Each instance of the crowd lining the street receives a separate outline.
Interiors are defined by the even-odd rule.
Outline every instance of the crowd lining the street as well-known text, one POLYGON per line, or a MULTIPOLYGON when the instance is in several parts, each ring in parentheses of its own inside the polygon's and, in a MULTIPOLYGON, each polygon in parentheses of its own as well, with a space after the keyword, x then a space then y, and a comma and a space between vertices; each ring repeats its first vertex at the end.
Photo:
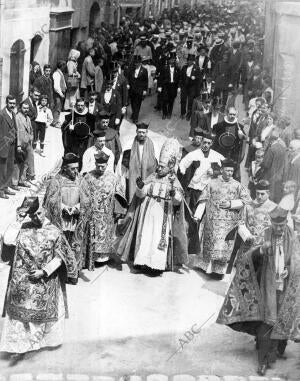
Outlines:
POLYGON ((44 141, 48 126, 61 128, 64 155, 57 171, 49 176, 44 198, 26 197, 17 211, 17 221, 5 232, 2 258, 9 258, 12 266, 5 303, 6 316, 0 344, 0 350, 19 356, 29 351, 62 344, 65 313, 65 283, 76 283, 79 276, 85 281, 84 269, 91 271, 110 260, 119 271, 126 262, 134 272, 141 272, 149 276, 161 276, 164 271, 178 271, 191 266, 217 280, 231 273, 231 284, 216 322, 255 336, 258 355, 258 374, 264 375, 271 363, 283 357, 288 340, 300 341, 299 315, 300 279, 300 130, 292 125, 288 116, 273 113, 275 102, 270 74, 263 70, 263 50, 264 18, 260 2, 231 2, 227 8, 214 5, 202 8, 165 11, 159 20, 151 18, 137 23, 124 16, 118 29, 102 25, 87 41, 81 42, 69 52, 68 61, 59 61, 53 73, 50 65, 44 65, 42 73, 37 61, 31 64, 29 96, 16 108, 16 98, 10 94, 6 100, 6 106, 0 113, 0 197, 6 199, 35 181, 34 160, 37 153, 44 157, 44 141), (144 98, 149 95, 157 97, 156 110, 165 119, 172 118, 174 100, 180 96, 180 116, 190 122, 190 145, 182 148, 175 138, 166 139, 158 159, 155 154, 154 144, 148 135, 148 124, 139 121, 139 114, 144 98), (130 109, 132 122, 136 125, 136 136, 130 150, 122 150, 119 134, 120 125, 130 109), (236 107, 236 97, 241 92, 247 117, 240 122, 236 107), (241 183, 241 168, 243 160, 249 176, 249 187, 241 183))

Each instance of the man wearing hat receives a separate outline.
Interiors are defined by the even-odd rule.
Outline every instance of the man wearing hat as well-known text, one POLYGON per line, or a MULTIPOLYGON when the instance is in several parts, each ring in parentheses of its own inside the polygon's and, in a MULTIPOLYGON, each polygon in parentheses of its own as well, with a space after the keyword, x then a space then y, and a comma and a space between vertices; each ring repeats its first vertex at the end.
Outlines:
POLYGON ((131 103, 132 113, 132 119, 133 123, 137 123, 142 102, 144 98, 147 94, 148 86, 148 73, 146 69, 142 65, 141 61, 141 56, 137 56, 135 55, 133 59, 133 66, 129 70, 128 75, 129 91, 129 95, 131 103))
POLYGON ((50 181, 47 187, 44 198, 43 205, 46 211, 46 215, 52 224, 58 227, 63 231, 71 247, 72 244, 72 240, 79 216, 80 205, 79 192, 80 178, 78 175, 79 161, 79 157, 73 153, 69 153, 64 156, 60 172, 54 177, 50 181))
POLYGON ((96 153, 103 152, 108 156, 107 167, 109 171, 114 172, 114 168, 115 158, 113 152, 105 146, 105 138, 106 134, 105 130, 101 129, 96 129, 93 133, 94 139, 94 145, 87 149, 84 154, 82 160, 82 165, 81 174, 84 175, 89 172, 95 169, 95 159, 94 157, 96 153))
POLYGON ((198 206, 194 216, 201 222, 199 231, 201 240, 203 244, 198 260, 197 266, 208 274, 213 274, 216 279, 222 279, 226 271, 228 264, 234 245, 234 240, 226 240, 228 233, 239 224, 243 221, 243 211, 245 206, 251 202, 251 198, 246 188, 240 183, 232 178, 236 164, 230 159, 224 159, 222 163, 221 175, 216 178, 211 180, 203 190, 198 201, 198 206))
POLYGON ((216 64, 222 60, 224 53, 226 50, 226 48, 224 44, 224 40, 221 37, 219 33, 210 52, 210 57, 212 65, 212 69, 213 71, 216 65, 216 64))
POLYGON ((271 226, 265 230, 263 242, 249 250, 244 258, 246 262, 246 272, 236 273, 236 277, 242 277, 243 293, 236 289, 237 283, 233 283, 228 292, 218 318, 217 323, 225 324, 235 330, 244 332, 256 337, 258 356, 258 375, 264 376, 271 363, 275 362, 277 358, 285 358, 284 353, 288 340, 299 342, 300 332, 298 323, 299 319, 300 263, 300 248, 294 233, 287 224, 287 213, 278 207, 270 212, 271 220, 271 226), (232 303, 236 297, 236 302, 232 303), (230 315, 226 312, 230 310, 230 315))
POLYGON ((17 210, 17 222, 9 226, 4 235, 4 242, 2 256, 14 253, 10 259, 11 269, 3 311, 5 317, 0 344, 0 352, 7 352, 12 355, 11 359, 13 363, 21 359, 25 353, 51 347, 55 348, 63 344, 63 338, 65 318, 68 318, 68 311, 66 301, 66 287, 65 283, 76 284, 78 276, 77 263, 74 254, 60 229, 49 222, 45 216, 45 210, 40 206, 38 197, 25 197, 23 203, 17 210))
POLYGON ((80 268, 86 268, 90 271, 94 271, 95 263, 106 263, 114 253, 114 247, 113 247, 115 227, 115 220, 116 214, 125 213, 126 202, 124 191, 120 186, 114 173, 108 169, 108 162, 110 158, 104 151, 99 151, 94 154, 94 169, 86 174, 80 185, 80 218, 76 235, 76 240, 74 243, 75 251, 80 258, 80 268))
POLYGON ((163 68, 160 74, 158 81, 158 92, 162 94, 162 110, 163 112, 162 119, 171 118, 173 109, 174 102, 177 95, 178 88, 180 77, 180 71, 176 64, 176 52, 171 52, 168 61, 168 65, 163 68))
POLYGON ((122 112, 122 107, 120 94, 117 90, 113 88, 114 80, 114 74, 110 74, 110 75, 106 82, 104 87, 104 91, 100 95, 100 99, 99 103, 100 103, 99 111, 103 111, 110 115, 110 127, 119 131, 122 112))
POLYGON ((126 112, 126 110, 128 103, 128 82, 125 76, 117 62, 112 62, 111 71, 112 69, 113 78, 113 82, 112 89, 116 91, 119 94, 121 103, 121 122, 126 112))
POLYGON ((150 126, 144 123, 139 123, 141 124, 137 124, 136 136, 134 140, 131 148, 131 152, 129 166, 129 201, 131 201, 135 193, 136 187, 136 178, 141 177, 143 181, 156 170, 157 165, 157 161, 155 155, 154 145, 152 141, 148 136, 148 127, 150 126))
POLYGON ((151 48, 148 44, 147 38, 146 35, 141 35, 138 43, 136 46, 134 51, 134 55, 143 57, 147 57, 148 59, 152 59, 152 53, 151 48))
POLYGON ((232 44, 232 48, 230 50, 229 60, 229 64, 231 69, 232 77, 231 81, 235 88, 238 88, 241 73, 242 57, 242 53, 240 49, 240 42, 235 40, 232 44))
POLYGON ((79 156, 79 170, 81 169, 82 163, 82 157, 88 146, 90 134, 94 129, 94 125, 95 121, 93 115, 89 114, 84 99, 80 98, 76 100, 75 108, 73 112, 65 117, 65 120, 61 127, 62 131, 62 137, 64 149, 64 154, 72 152, 79 156))
POLYGON ((218 98, 214 97, 212 100, 211 105, 211 111, 203 115, 200 121, 199 127, 203 130, 212 132, 215 125, 222 122, 224 119, 224 115, 221 111, 221 105, 218 98))
POLYGON ((187 184, 187 195, 186 199, 192 212, 195 213, 198 201, 204 189, 210 182, 215 172, 219 170, 221 166, 221 163, 224 158, 221 154, 211 149, 213 143, 214 137, 210 132, 204 132, 199 129, 195 129, 195 136, 202 136, 202 140, 199 148, 187 154, 181 161, 179 167, 182 175, 185 175, 188 169, 192 169, 189 174, 189 179, 186 179, 185 183, 187 184))
POLYGON ((103 130, 105 133, 105 146, 112 151, 113 154, 115 158, 115 164, 118 162, 122 151, 122 147, 118 132, 114 129, 109 127, 110 117, 111 116, 104 111, 101 111, 97 116, 95 124, 95 129, 98 130, 103 130))
POLYGON ((181 74, 181 79, 179 85, 181 89, 181 119, 186 115, 186 120, 190 120, 192 109, 193 100, 199 95, 200 89, 200 77, 201 77, 199 69, 195 63, 195 55, 189 55, 187 60, 187 64, 182 67, 181 74))
POLYGON ((193 36, 188 36, 185 44, 183 45, 181 53, 184 61, 183 62, 185 65, 186 63, 189 55, 196 55, 196 46, 193 45, 193 36))
POLYGON ((211 70, 211 63, 209 58, 207 54, 209 49, 204 45, 199 45, 197 49, 197 54, 198 52, 196 59, 196 63, 200 70, 201 76, 201 87, 202 89, 202 84, 208 74, 210 74, 211 70))

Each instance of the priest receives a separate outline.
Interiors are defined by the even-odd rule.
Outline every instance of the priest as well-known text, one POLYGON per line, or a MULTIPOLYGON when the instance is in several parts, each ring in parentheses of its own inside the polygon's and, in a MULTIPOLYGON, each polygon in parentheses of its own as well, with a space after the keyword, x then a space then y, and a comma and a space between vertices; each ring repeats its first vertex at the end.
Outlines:
POLYGON ((243 214, 245 205, 250 204, 251 198, 246 188, 240 183, 232 178, 235 168, 235 163, 230 159, 226 159, 222 161, 221 175, 214 179, 213 178, 203 191, 198 201, 198 206, 194 216, 201 222, 199 230, 201 237, 202 244, 198 266, 205 272, 212 275, 215 279, 222 279, 226 271, 227 267, 234 245, 234 237, 230 240, 226 239, 229 232, 243 221, 243 214))
POLYGON ((43 348, 58 347, 63 343, 64 321, 68 314, 65 283, 77 284, 78 274, 77 263, 74 255, 61 231, 47 220, 45 216, 45 210, 40 206, 38 197, 25 197, 23 203, 17 210, 17 222, 9 226, 4 235, 4 243, 2 256, 15 253, 10 259, 12 265, 6 293, 3 312, 5 317, 0 344, 0 352, 7 352, 13 356, 11 359, 14 364, 27 352, 36 351, 43 348))
POLYGON ((287 344, 287 340, 300 341, 300 332, 299 325, 300 311, 299 307, 300 297, 300 250, 299 243, 294 233, 287 225, 287 215, 281 208, 277 208, 271 212, 271 226, 265 230, 263 241, 258 245, 254 245, 244 256, 246 263, 245 269, 238 275, 240 279, 235 278, 226 296, 217 321, 220 324, 224 324, 235 330, 250 334, 256 337, 258 356, 258 375, 264 376, 271 363, 275 362, 277 358, 284 358, 284 352, 287 344))
POLYGON ((157 161, 155 155, 154 145, 152 141, 148 136, 148 127, 150 126, 144 123, 139 123, 141 124, 137 124, 136 135, 132 145, 131 150, 129 166, 129 201, 130 203, 135 193, 136 187, 136 180, 139 176, 143 181, 150 175, 155 172, 157 165, 157 161))

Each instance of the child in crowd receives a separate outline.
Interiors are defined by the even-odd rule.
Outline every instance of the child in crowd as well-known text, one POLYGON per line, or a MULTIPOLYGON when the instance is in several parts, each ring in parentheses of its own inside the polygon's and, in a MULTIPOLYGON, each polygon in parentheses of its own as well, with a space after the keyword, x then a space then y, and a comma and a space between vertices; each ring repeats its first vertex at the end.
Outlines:
POLYGON ((53 120, 53 116, 51 111, 49 107, 48 106, 48 99, 47 95, 41 95, 37 108, 37 116, 35 122, 36 125, 34 129, 34 134, 33 149, 37 152, 38 152, 36 148, 37 147, 37 143, 39 140, 40 144, 40 150, 39 152, 42 157, 45 157, 44 152, 44 144, 46 129, 52 122, 53 120))

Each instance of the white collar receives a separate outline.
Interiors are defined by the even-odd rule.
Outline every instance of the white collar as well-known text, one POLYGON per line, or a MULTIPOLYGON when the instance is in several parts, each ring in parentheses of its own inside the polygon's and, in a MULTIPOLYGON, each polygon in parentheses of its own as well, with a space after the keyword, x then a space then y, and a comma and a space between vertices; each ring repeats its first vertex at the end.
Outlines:
POLYGON ((235 117, 234 121, 230 122, 232 121, 229 121, 227 116, 225 116, 224 119, 225 122, 229 124, 236 124, 238 121, 237 117, 235 117))

